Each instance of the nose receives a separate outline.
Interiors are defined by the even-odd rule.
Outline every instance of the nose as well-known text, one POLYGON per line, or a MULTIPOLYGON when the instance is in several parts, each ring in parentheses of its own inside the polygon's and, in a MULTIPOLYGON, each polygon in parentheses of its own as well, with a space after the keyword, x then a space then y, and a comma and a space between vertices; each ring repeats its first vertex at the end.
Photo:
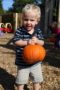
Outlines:
POLYGON ((28 20, 27 23, 30 24, 30 20, 28 20))

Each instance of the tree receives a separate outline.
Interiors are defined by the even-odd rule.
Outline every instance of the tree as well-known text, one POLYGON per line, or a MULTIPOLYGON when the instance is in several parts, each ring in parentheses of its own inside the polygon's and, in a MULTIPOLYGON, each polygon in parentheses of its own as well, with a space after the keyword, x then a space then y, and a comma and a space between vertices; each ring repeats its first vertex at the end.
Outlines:
POLYGON ((14 2, 12 8, 9 9, 9 11, 15 12, 19 12, 17 13, 21 12, 22 9, 25 4, 29 3, 33 3, 35 1, 33 0, 13 0, 14 2))
POLYGON ((4 11, 2 5, 2 0, 0 0, 0 13, 1 15, 4 11))

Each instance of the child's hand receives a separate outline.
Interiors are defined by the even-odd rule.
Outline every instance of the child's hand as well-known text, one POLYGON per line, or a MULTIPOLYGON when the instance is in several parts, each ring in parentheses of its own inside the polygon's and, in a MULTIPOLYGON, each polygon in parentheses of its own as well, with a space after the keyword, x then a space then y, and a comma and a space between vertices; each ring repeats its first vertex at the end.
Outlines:
POLYGON ((34 45, 35 44, 31 38, 29 41, 28 39, 28 44, 30 44, 34 45))
POLYGON ((33 38, 29 40, 28 43, 28 44, 32 44, 33 45, 37 43, 38 39, 34 36, 35 37, 31 37, 33 38))
POLYGON ((36 45, 38 41, 38 37, 37 39, 34 35, 32 38, 32 43, 33 41, 36 45))
POLYGON ((34 36, 35 37, 31 37, 33 38, 31 39, 33 44, 35 44, 44 45, 44 41, 43 40, 39 40, 38 38, 34 36))

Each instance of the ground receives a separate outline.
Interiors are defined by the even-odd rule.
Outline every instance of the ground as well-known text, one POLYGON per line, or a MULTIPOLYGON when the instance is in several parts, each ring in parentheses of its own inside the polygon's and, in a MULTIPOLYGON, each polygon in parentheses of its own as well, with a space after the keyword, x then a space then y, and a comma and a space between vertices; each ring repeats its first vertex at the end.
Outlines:
MULTIPOLYGON (((15 80, 17 69, 17 67, 15 65, 15 52, 14 47, 12 43, 12 39, 14 34, 9 34, 5 33, 7 34, 2 34, 0 37, 0 90, 16 90, 15 80)), ((60 50, 58 49, 54 49, 54 48, 52 49, 53 46, 46 45, 47 54, 46 55, 45 59, 42 63, 42 68, 44 80, 41 84, 41 90, 60 90, 60 50)), ((30 90, 32 90, 32 81, 29 81, 28 88, 30 88, 30 90)), ((28 90, 27 88, 26 90, 28 90)))

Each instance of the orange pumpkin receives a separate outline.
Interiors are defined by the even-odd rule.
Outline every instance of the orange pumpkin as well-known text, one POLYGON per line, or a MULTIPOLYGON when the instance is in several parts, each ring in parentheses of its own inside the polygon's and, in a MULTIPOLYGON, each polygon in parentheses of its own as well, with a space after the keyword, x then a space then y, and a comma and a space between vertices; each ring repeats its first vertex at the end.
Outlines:
POLYGON ((45 58, 46 52, 45 48, 39 45, 29 45, 25 47, 23 51, 23 57, 25 62, 29 64, 32 64, 38 61, 41 61, 45 58))

